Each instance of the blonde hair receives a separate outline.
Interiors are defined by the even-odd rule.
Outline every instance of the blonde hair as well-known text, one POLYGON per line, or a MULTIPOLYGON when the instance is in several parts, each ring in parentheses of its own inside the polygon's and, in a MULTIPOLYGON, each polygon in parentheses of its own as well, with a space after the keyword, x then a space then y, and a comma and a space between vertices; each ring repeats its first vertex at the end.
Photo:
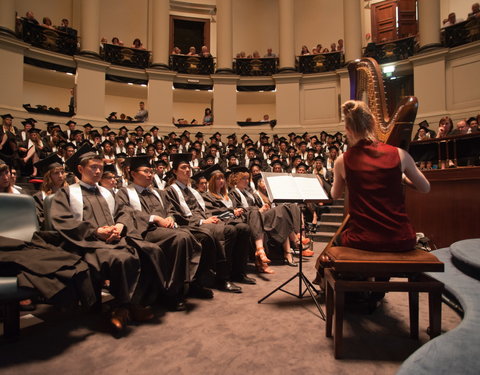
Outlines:
POLYGON ((345 125, 357 138, 371 141, 373 142, 377 140, 375 134, 376 120, 366 103, 361 101, 350 100, 341 105, 345 120, 345 125))
MULTIPOLYGON (((63 166, 59 167, 57 167, 50 169, 45 173, 41 187, 41 190, 45 192, 47 196, 53 193, 54 193, 54 183, 52 178, 51 175, 56 172, 61 170, 65 170, 63 166)), ((68 186, 68 184, 65 180, 64 183, 62 187, 68 186)))

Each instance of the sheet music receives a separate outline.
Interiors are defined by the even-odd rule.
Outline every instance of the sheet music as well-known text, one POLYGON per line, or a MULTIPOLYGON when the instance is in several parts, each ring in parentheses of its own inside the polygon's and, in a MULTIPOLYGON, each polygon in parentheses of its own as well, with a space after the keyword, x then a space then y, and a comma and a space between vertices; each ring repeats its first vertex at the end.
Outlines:
POLYGON ((315 201, 328 200, 329 198, 320 181, 315 175, 307 174, 282 174, 262 172, 267 186, 269 197, 272 201, 315 201))

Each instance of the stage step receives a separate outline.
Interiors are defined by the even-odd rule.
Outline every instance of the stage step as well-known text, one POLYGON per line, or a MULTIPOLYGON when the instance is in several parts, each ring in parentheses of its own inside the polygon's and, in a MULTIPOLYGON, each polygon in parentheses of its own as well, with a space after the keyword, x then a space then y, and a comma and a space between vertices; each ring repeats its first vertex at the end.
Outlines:
POLYGON ((329 209, 329 213, 338 213, 343 215, 344 210, 344 206, 342 205, 333 205, 329 206, 324 206, 327 207, 329 209))
POLYGON ((321 218, 321 223, 325 223, 336 222, 341 223, 343 220, 343 213, 322 213, 321 218))
POLYGON ((323 242, 328 243, 330 240, 335 234, 335 232, 318 232, 307 235, 316 243, 318 242, 325 243, 323 242))

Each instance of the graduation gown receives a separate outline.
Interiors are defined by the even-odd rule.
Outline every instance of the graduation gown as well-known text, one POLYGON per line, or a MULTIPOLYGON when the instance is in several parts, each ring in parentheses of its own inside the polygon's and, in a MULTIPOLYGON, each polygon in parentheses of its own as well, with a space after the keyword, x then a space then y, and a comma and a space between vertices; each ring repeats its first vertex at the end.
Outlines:
POLYGON ((0 274, 6 276, 18 276, 18 286, 37 290, 49 303, 70 304, 80 299, 82 305, 88 307, 93 305, 96 300, 95 292, 91 281, 88 264, 82 261, 81 257, 70 253, 49 244, 42 237, 42 232, 36 232, 30 242, 0 236, 0 274))
MULTIPOLYGON (((285 242, 291 232, 297 232, 299 228, 300 217, 300 211, 296 205, 289 205, 282 204, 270 208, 267 212, 260 213, 261 217, 261 225, 263 229, 268 235, 272 239, 277 243, 281 244, 285 242)), ((263 206, 263 202, 258 194, 250 192, 248 194, 244 192, 238 192, 237 189, 232 189, 228 194, 238 207, 243 207, 241 193, 248 204, 247 210, 257 210, 263 206)))
MULTIPOLYGON (((115 224, 106 200, 103 196, 81 185, 81 190, 83 201, 83 220, 78 220, 74 216, 70 202, 70 187, 64 187, 58 191, 53 199, 51 209, 52 225, 59 233, 61 237, 61 248, 81 256, 87 262, 100 278, 110 280, 110 291, 119 303, 141 303, 145 299, 152 286, 151 280, 148 276, 148 263, 144 262, 141 276, 140 269, 140 257, 137 250, 141 249, 143 254, 148 253, 161 254, 159 247, 135 237, 123 236, 118 242, 108 244, 104 241, 99 239, 95 235, 97 228, 104 226, 110 226, 115 224)), ((156 289, 148 297, 155 298, 156 289)))
POLYGON ((210 213, 203 209, 191 191, 187 192, 178 185, 185 201, 191 212, 190 216, 185 215, 179 198, 173 184, 166 189, 166 196, 170 203, 168 216, 173 217, 178 224, 182 226, 188 226, 195 233, 205 233, 214 240, 214 249, 206 250, 210 253, 214 250, 215 258, 215 272, 218 279, 226 280, 230 277, 227 262, 227 257, 232 251, 236 235, 235 229, 220 222, 216 224, 206 224, 201 222, 212 216, 210 213))
POLYGON ((196 272, 201 252, 201 246, 187 228, 167 228, 159 227, 150 221, 151 215, 156 215, 164 218, 168 217, 168 211, 169 203, 162 191, 156 190, 157 195, 150 191, 140 193, 134 188, 133 194, 136 194, 141 205, 139 210, 131 203, 129 192, 126 187, 121 188, 117 193, 115 199, 117 207, 116 219, 121 222, 127 222, 129 228, 134 227, 140 234, 143 239, 156 244, 161 247, 167 261, 163 271, 159 274, 163 279, 164 285, 167 295, 174 296, 181 294, 185 289, 185 283, 190 282, 190 276, 196 272))

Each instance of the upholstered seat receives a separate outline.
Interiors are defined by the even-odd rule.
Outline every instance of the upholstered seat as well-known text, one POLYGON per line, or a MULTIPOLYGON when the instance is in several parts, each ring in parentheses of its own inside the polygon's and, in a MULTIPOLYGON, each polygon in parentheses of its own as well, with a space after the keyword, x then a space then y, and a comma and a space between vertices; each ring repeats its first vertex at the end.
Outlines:
POLYGON ((343 328, 343 316, 345 297, 345 293, 351 291, 390 292, 408 292, 410 309, 410 336, 418 339, 418 292, 429 292, 429 306, 430 336, 434 337, 440 334, 441 328, 441 296, 443 289, 442 283, 423 274, 423 272, 443 272, 444 264, 431 254, 418 249, 406 252, 375 252, 344 247, 331 247, 326 249, 322 257, 322 263, 325 272, 326 290, 326 308, 327 312, 326 333, 327 338, 332 336, 332 324, 334 318, 334 350, 335 358, 340 358, 342 354, 343 328), (385 281, 385 277, 396 277, 391 281, 385 281), (350 280, 348 275, 356 275, 350 280), (381 277, 380 281, 376 281, 376 277, 381 277), (398 278, 406 279, 404 282, 398 278))

